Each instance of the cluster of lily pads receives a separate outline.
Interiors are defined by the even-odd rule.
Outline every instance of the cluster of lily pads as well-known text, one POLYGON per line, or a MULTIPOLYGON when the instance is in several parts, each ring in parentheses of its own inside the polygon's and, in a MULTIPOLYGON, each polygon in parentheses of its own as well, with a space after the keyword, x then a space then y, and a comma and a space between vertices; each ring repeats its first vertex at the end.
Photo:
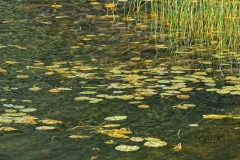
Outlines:
MULTIPOLYGON (((0 123, 4 124, 4 127, 0 127, 0 130, 7 131, 12 131, 19 130, 13 127, 9 127, 9 124, 29 124, 34 125, 39 123, 42 124, 46 124, 44 125, 40 125, 35 128, 38 130, 52 130, 56 127, 51 125, 62 123, 62 121, 50 119, 45 118, 47 119, 37 120, 39 119, 35 116, 29 115, 29 113, 34 112, 38 109, 37 108, 27 107, 26 107, 23 105, 17 105, 4 103, 2 106, 3 108, 4 106, 4 113, 0 115, 0 123)), ((8 99, 1 99, 1 102, 3 102, 7 100, 8 99)))
MULTIPOLYGON (((168 144, 166 142, 159 139, 160 138, 147 137, 145 138, 141 137, 137 137, 131 136, 133 137, 127 136, 133 133, 132 132, 129 128, 124 128, 116 129, 114 128, 120 126, 120 124, 104 124, 106 125, 102 125, 98 130, 100 133, 108 135, 109 137, 116 138, 123 138, 128 139, 133 142, 141 142, 145 141, 144 144, 144 146, 149 147, 162 147, 166 145, 168 144), (115 129, 111 129, 112 128, 113 128, 115 129)), ((122 145, 117 145, 115 148, 116 150, 123 151, 125 152, 138 150, 140 147, 137 145, 132 145, 120 144, 122 145)), ((119 121, 127 119, 127 116, 113 116, 111 117, 106 117, 105 120, 108 121, 119 121)), ((109 144, 115 144, 118 143, 113 140, 109 140, 104 143, 109 144)))
MULTIPOLYGON (((32 66, 28 66, 28 70, 45 70, 45 74, 49 76, 55 75, 59 75, 69 79, 70 82, 73 79, 80 79, 81 88, 76 89, 80 89, 79 96, 75 97, 74 100, 79 101, 87 101, 90 103, 98 103, 105 100, 116 99, 121 99, 126 101, 130 104, 137 104, 139 108, 149 108, 150 106, 144 102, 145 98, 152 96, 160 95, 162 97, 169 97, 174 96, 183 101, 177 105, 172 106, 173 108, 180 109, 186 109, 194 107, 196 104, 184 103, 184 100, 190 98, 193 92, 205 90, 209 92, 215 92, 219 94, 230 94, 234 96, 240 95, 240 79, 235 76, 226 76, 225 80, 228 85, 221 88, 214 88, 217 83, 215 79, 208 75, 212 72, 197 70, 180 66, 148 67, 139 69, 123 69, 129 65, 123 63, 117 67, 109 68, 101 66, 96 67, 87 65, 80 61, 76 61, 68 62, 64 61, 58 62, 53 62, 52 65, 44 66, 44 63, 40 61, 36 61, 32 66), (91 80, 96 80, 94 79, 105 80, 105 83, 101 84, 92 83, 91 80), (192 87, 192 85, 197 83, 201 83, 205 84, 205 87, 192 87), (112 80, 108 84, 108 80, 112 80), (122 83, 118 82, 122 80, 122 83)), ((1 117, 1 121, 13 121, 14 123, 19 122, 15 119, 21 119, 22 123, 29 123, 36 124, 36 117, 26 117, 26 113, 35 110, 30 108, 14 109, 12 105, 11 109, 6 109, 6 113, 1 117), (8 113, 10 112, 16 112, 14 113, 8 113)), ((52 93, 57 93, 62 94, 59 92, 66 91, 71 92, 74 87, 58 86, 60 87, 50 88, 48 91, 52 93)), ((33 92, 37 92, 42 89, 36 84, 28 88, 33 92)), ((5 86, 2 91, 11 91, 19 89, 17 87, 5 86)), ((26 79, 30 77, 23 71, 21 75, 17 75, 16 78, 26 79)), ((18 62, 14 61, 6 61, 2 64, 18 65, 18 62)), ((5 74, 9 72, 7 69, 0 68, 1 74, 5 74)), ((131 60, 133 61, 142 64, 141 58, 136 58, 131 60)), ((47 130, 46 126, 41 129, 47 130)), ((149 65, 153 61, 148 61, 149 65)), ((146 63, 146 59, 142 65, 146 63)), ((54 129, 54 127, 50 127, 50 129, 54 129)))
MULTIPOLYGON (((163 141, 158 138, 149 137, 143 138, 145 137, 141 137, 129 136, 133 133, 132 132, 129 128, 125 128, 121 127, 121 122, 127 119, 127 116, 113 116, 109 117, 106 117, 104 120, 107 122, 97 127, 90 127, 91 130, 94 129, 99 133, 106 135, 112 139, 105 141, 105 144, 110 145, 115 145, 115 149, 119 151, 129 152, 130 151, 135 151, 139 149, 140 142, 145 142, 142 144, 146 147, 162 147, 168 144, 166 143, 168 142, 163 141), (125 143, 129 142, 129 141, 138 143, 138 145, 128 145, 125 143), (110 123, 112 122, 119 122, 117 123, 110 123), (121 139, 127 139, 123 141, 121 139), (120 143, 124 143, 126 144, 118 144, 120 143)), ((72 134, 68 137, 76 139, 81 139, 88 138, 91 136, 79 134, 72 134)), ((82 126, 80 125, 77 126, 69 129, 66 131, 73 130, 78 128, 82 128, 86 129, 85 125, 82 126)))

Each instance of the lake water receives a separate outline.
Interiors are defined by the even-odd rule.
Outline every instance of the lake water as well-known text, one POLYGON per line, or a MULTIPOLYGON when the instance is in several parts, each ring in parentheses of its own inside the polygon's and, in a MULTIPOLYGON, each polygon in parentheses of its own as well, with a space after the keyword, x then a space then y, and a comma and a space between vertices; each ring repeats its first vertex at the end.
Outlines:
POLYGON ((124 10, 129 8, 128 3, 120 2, 116 10, 106 9, 105 4, 110 2, 101 1, 97 4, 86 1, 78 1, 26 0, 10 1, 2 0, 0 4, 0 99, 0 160, 39 160, 46 159, 57 160, 61 159, 78 160, 108 159, 127 160, 147 160, 164 159, 168 160, 205 159, 213 160, 224 159, 236 160, 240 158, 239 148, 240 134, 240 84, 238 63, 232 68, 228 65, 220 65, 219 60, 205 60, 195 55, 190 56, 173 54, 167 49, 163 47, 156 48, 154 41, 148 29, 136 26, 137 14, 134 21, 123 21, 124 10), (140 148, 134 151, 118 151, 120 145, 124 149, 140 148), (161 142, 168 145, 154 147, 146 144, 158 145, 161 142), (139 142, 134 137, 139 137, 139 142))

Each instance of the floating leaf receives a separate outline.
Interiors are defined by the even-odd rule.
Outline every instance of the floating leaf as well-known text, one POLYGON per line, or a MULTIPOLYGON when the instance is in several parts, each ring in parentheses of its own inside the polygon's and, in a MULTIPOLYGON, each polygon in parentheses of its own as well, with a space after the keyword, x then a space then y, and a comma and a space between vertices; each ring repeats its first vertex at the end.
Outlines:
POLYGON ((14 61, 5 61, 5 64, 18 64, 18 62, 14 61))
POLYGON ((31 87, 33 88, 29 88, 29 90, 33 91, 37 91, 42 89, 39 87, 31 87))
POLYGON ((167 145, 167 143, 163 141, 148 141, 144 143, 145 146, 150 147, 161 147, 167 145))
POLYGON ((1 102, 7 101, 7 99, 3 98, 1 98, 0 101, 1 102))
POLYGON ((44 73, 47 75, 54 75, 56 73, 52 71, 49 71, 44 73))
POLYGON ((22 117, 18 117, 14 118, 14 122, 13 123, 28 124, 36 124, 38 123, 34 120, 37 119, 36 117, 32 116, 24 116, 22 117))
POLYGON ((187 95, 186 95, 180 94, 182 95, 177 95, 177 98, 180 99, 187 99, 191 96, 187 95))
POLYGON ((118 145, 120 146, 116 146, 115 149, 119 151, 123 151, 126 152, 131 151, 135 151, 139 149, 139 147, 135 145, 134 146, 126 145, 118 145))
POLYGON ((5 73, 7 71, 1 68, 0 69, 0 73, 5 73))
POLYGON ((37 110, 36 108, 25 108, 18 111, 25 112, 33 112, 37 110))
POLYGON ((233 95, 240 95, 240 90, 236 90, 238 91, 231 91, 230 94, 233 95))
POLYGON ((53 3, 52 8, 58 9, 56 8, 61 8, 63 6, 60 4, 54 4, 53 3))
POLYGON ((117 96, 117 98, 125 100, 131 99, 135 96, 131 95, 123 95, 121 96, 117 96))
POLYGON ((103 101, 103 99, 99 99, 95 98, 91 100, 90 99, 89 103, 97 103, 103 101))
POLYGON ((126 136, 126 135, 115 132, 113 133, 108 134, 108 136, 116 138, 129 138, 129 136, 126 136))
POLYGON ((12 127, 0 127, 0 130, 7 131, 13 131, 18 130, 12 127))
POLYGON ((4 107, 9 107, 10 108, 14 106, 13 104, 3 104, 4 107))
POLYGON ((107 144, 115 144, 116 142, 112 140, 109 140, 103 143, 107 144))
POLYGON ((197 124, 188 124, 189 127, 196 127, 200 126, 196 123, 197 124))
POLYGON ((187 109, 191 107, 195 107, 195 104, 179 104, 172 107, 174 108, 183 109, 187 109))
POLYGON ((22 102, 32 103, 32 100, 22 100, 22 102))
POLYGON ((113 127, 117 127, 121 125, 119 124, 108 124, 100 126, 102 127, 109 128, 113 127))
POLYGON ((180 143, 174 147, 173 148, 174 151, 179 151, 183 148, 182 147, 181 143, 180 143))
POLYGON ((66 91, 73 90, 71 88, 67 88, 59 87, 61 88, 56 88, 62 91, 66 91))
POLYGON ((25 113, 19 112, 21 113, 6 113, 1 115, 6 116, 10 116, 14 117, 25 116, 27 114, 25 113))
POLYGON ((14 120, 10 117, 1 116, 3 117, 1 117, 0 115, 0 122, 3 123, 10 123, 14 120))
POLYGON ((82 100, 86 100, 90 98, 85 96, 82 96, 74 98, 74 100, 81 101, 82 100))
POLYGON ((138 105, 138 108, 145 108, 143 109, 148 108, 151 106, 147 105, 141 104, 143 105, 138 105))
POLYGON ((26 75, 18 75, 15 77, 22 79, 28 78, 30 76, 26 75))
POLYGON ((217 119, 229 118, 233 118, 233 115, 225 115, 211 114, 205 114, 207 115, 202 115, 203 117, 204 118, 217 119))
POLYGON ((129 104, 138 104, 142 103, 142 101, 130 101, 129 104))
POLYGON ((61 90, 57 88, 53 88, 49 90, 49 92, 54 93, 62 92, 61 91, 61 90))
POLYGON ((116 7, 118 5, 114 3, 107 3, 109 4, 105 4, 106 9, 107 8, 111 8, 112 9, 116 7))
POLYGON ((81 139, 88 138, 91 136, 81 135, 70 135, 69 138, 77 139, 81 139))
POLYGON ((36 127, 35 129, 40 130, 52 130, 56 128, 53 126, 38 126, 40 127, 36 127))
POLYGON ((127 118, 127 116, 111 116, 113 117, 108 117, 103 120, 112 121, 116 121, 123 120, 127 118))
POLYGON ((16 113, 18 111, 14 109, 5 109, 5 112, 10 113, 16 113))
POLYGON ((84 91, 82 92, 78 92, 81 94, 96 94, 96 91, 84 91))
POLYGON ((45 119, 43 120, 39 120, 39 122, 41 122, 45 124, 53 124, 62 123, 62 121, 55 120, 49 119, 45 119))
POLYGON ((193 90, 193 88, 189 87, 186 87, 178 89, 183 92, 188 92, 193 90))
POLYGON ((216 92, 220 94, 225 94, 230 93, 230 90, 224 89, 218 89, 216 92))
POLYGON ((145 140, 141 137, 131 137, 129 140, 136 142, 140 142, 145 140))

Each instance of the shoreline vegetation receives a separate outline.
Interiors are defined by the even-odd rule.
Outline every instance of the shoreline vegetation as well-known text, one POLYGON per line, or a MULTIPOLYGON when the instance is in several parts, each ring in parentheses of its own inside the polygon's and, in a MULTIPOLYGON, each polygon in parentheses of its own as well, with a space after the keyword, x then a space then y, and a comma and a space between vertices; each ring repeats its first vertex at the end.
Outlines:
POLYGON ((240 74, 239 68, 240 60, 239 48, 240 26, 240 2, 233 0, 216 0, 214 1, 204 0, 136 0, 130 1, 122 0, 118 0, 117 5, 109 5, 115 2, 107 4, 105 7, 111 6, 112 12, 114 14, 115 7, 119 5, 124 7, 124 14, 123 21, 136 21, 136 27, 140 29, 150 31, 150 38, 154 43, 156 50, 156 54, 155 58, 157 57, 158 53, 161 49, 167 49, 178 56, 198 58, 199 57, 210 64, 215 63, 218 69, 227 68, 231 72, 235 69, 236 73, 240 74))

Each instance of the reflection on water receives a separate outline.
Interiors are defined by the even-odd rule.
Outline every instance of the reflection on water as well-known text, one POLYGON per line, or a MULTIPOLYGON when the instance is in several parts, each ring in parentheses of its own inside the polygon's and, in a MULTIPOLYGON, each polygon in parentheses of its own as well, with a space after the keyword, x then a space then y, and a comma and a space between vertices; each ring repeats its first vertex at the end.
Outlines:
MULTIPOLYGON (((136 28, 133 21, 122 23, 120 18, 112 17, 110 12, 105 16, 108 11, 104 6, 104 1, 97 5, 89 5, 89 1, 85 3, 75 2, 61 3, 62 7, 52 6, 54 1, 26 1, 1 1, 1 6, 0 67, 0 99, 1 103, 0 112, 0 140, 0 159, 54 159, 213 159, 229 159, 236 159, 240 157, 238 150, 239 146, 239 78, 226 72, 219 72, 210 70, 211 64, 186 57, 181 57, 167 53, 168 49, 160 49, 156 59, 156 50, 148 41, 147 32, 143 29, 136 28), (138 150, 130 152, 116 151, 115 147, 120 145, 139 146, 138 150), (150 137, 155 138, 150 144, 168 144, 161 147, 148 147, 144 145, 150 137), (123 116, 125 119, 111 119, 112 116, 123 116), (172 149, 180 143, 182 148, 178 150, 172 149), (203 118, 203 114, 209 116, 213 113, 213 117, 203 118), (142 139, 139 143, 136 139, 142 139)), ((120 15, 122 5, 118 11, 120 15)))

